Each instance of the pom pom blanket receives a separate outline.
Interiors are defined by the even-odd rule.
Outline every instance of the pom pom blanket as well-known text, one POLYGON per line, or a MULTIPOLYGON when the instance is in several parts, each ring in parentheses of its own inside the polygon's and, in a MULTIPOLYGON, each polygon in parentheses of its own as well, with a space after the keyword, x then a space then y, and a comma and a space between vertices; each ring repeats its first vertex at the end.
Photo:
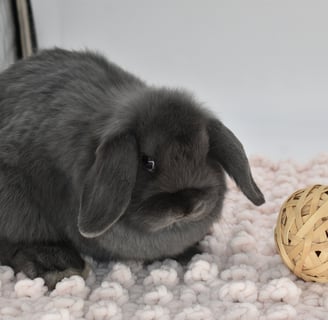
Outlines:
POLYGON ((229 192, 227 194, 221 218, 212 228, 200 244, 203 254, 195 255, 185 267, 171 259, 158 261, 146 266, 134 261, 99 264, 87 257, 92 270, 86 281, 77 276, 62 280, 52 292, 48 292, 43 280, 39 278, 32 280, 28 279, 22 274, 14 275, 13 270, 6 266, 0 266, 0 319, 57 320, 82 319, 106 319, 165 320, 260 319, 281 320, 286 319, 328 319, 328 285, 308 282, 298 279, 283 263, 275 248, 273 233, 281 203, 292 193, 298 189, 313 184, 328 184, 328 154, 322 154, 304 165, 291 160, 273 162, 262 157, 251 157, 251 164, 255 179, 265 195, 266 203, 260 207, 253 206, 236 187, 233 181, 228 179, 229 192))

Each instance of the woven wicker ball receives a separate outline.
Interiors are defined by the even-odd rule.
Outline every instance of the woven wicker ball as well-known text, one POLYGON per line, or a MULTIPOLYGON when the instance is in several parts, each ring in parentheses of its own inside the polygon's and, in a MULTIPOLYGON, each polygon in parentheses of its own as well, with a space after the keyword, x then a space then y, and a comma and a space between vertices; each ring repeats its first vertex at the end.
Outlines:
POLYGON ((285 264, 299 277, 307 281, 328 282, 328 186, 320 185, 315 185, 295 192, 282 205, 275 230, 275 239, 278 250, 285 264))

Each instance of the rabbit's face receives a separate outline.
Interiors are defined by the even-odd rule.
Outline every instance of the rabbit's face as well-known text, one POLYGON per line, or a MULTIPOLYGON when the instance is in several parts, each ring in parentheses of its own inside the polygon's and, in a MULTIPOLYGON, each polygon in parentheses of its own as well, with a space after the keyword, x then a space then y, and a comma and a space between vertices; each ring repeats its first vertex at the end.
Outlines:
POLYGON ((198 107, 193 105, 189 102, 169 100, 154 101, 147 115, 140 120, 136 131, 138 144, 138 166, 136 182, 133 190, 130 204, 126 212, 122 217, 122 221, 131 224, 135 227, 147 232, 155 232, 175 224, 182 225, 189 222, 195 222, 211 215, 217 216, 221 209, 223 196, 226 188, 222 166, 210 156, 210 140, 207 128, 208 121, 198 107))
POLYGON ((109 123, 102 142, 97 151, 95 163, 88 172, 82 194, 79 218, 79 229, 82 235, 89 237, 99 236, 116 223, 127 224, 145 232, 155 232, 175 225, 182 228, 186 223, 196 223, 202 219, 215 219, 220 213, 226 188, 223 169, 233 177, 246 196, 258 206, 264 202, 263 196, 253 180, 244 150, 237 138, 222 123, 200 107, 189 95, 176 91, 151 89, 124 101, 109 123))

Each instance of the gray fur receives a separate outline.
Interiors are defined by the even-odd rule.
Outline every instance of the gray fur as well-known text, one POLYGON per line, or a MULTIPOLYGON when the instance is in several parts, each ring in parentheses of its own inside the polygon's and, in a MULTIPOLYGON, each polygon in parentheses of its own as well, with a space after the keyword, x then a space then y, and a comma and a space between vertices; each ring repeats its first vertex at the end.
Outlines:
POLYGON ((223 169, 234 178, 247 197, 258 206, 264 202, 263 196, 253 180, 245 153, 238 139, 218 120, 200 106, 193 97, 183 91, 149 86, 139 79, 97 54, 89 52, 72 52, 58 49, 44 51, 26 60, 16 63, 0 75, 0 247, 0 261, 14 266, 16 271, 33 269, 27 272, 31 277, 38 275, 49 277, 49 271, 57 272, 66 269, 84 269, 83 260, 73 254, 71 250, 103 260, 114 258, 150 260, 182 254, 205 236, 212 224, 220 215, 226 189, 223 169), (45 263, 47 256, 53 254, 53 247, 66 263, 59 267, 45 263), (155 158, 156 168, 152 173, 143 168, 142 154, 155 158), (19 256, 28 257, 29 267, 24 268, 19 256), (39 247, 46 248, 43 259, 38 256, 39 247))

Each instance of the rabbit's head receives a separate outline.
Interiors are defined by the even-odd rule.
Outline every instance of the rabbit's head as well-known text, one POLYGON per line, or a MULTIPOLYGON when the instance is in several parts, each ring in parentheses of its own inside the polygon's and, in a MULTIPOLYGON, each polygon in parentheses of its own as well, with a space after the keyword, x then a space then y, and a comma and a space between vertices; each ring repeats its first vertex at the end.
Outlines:
POLYGON ((109 229, 116 223, 126 223, 144 232, 154 232, 177 225, 181 226, 204 219, 215 219, 220 213, 226 188, 224 173, 225 170, 236 182, 242 191, 254 204, 259 205, 264 202, 264 197, 252 178, 247 158, 241 144, 231 131, 196 103, 192 97, 183 92, 164 89, 148 89, 119 101, 116 111, 108 121, 96 153, 95 161, 86 176, 81 197, 79 217, 79 232, 86 237, 97 237, 109 229))

